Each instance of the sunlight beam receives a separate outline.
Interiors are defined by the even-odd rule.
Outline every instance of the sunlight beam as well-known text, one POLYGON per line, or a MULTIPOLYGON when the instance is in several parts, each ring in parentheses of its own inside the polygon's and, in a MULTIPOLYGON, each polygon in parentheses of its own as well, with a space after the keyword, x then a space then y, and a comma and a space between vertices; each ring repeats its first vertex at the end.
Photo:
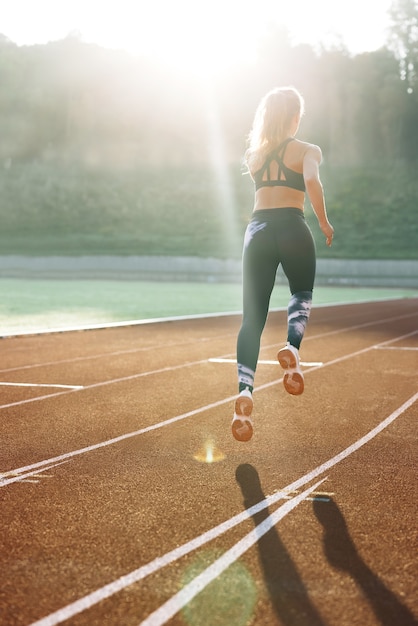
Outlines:
POLYGON ((211 81, 208 77, 203 83, 204 95, 204 103, 206 114, 209 158, 216 186, 216 205, 214 208, 219 214, 220 220, 223 226, 223 235, 226 247, 225 252, 228 259, 235 250, 239 244, 239 239, 236 215, 236 200, 228 166, 221 120, 215 92, 211 81))

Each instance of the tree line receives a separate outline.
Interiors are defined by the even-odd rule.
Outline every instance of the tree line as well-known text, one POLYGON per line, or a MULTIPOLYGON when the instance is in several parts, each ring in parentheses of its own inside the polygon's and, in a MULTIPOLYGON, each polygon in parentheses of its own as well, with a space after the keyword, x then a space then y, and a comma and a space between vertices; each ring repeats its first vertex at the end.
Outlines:
POLYGON ((4 35, 0 35, 0 128, 1 132, 0 157, 6 168, 15 161, 59 159, 75 160, 93 166, 137 167, 141 163, 160 165, 192 162, 204 164, 220 156, 228 162, 236 162, 241 158, 256 105, 267 90, 279 85, 295 85, 305 97, 307 113, 301 126, 300 136, 321 146, 326 159, 336 165, 359 165, 381 162, 404 163, 418 160, 418 0, 396 0, 391 7, 392 25, 387 45, 376 51, 351 56, 344 47, 316 50, 308 45, 292 45, 287 31, 275 26, 259 47, 257 58, 254 63, 226 69, 211 79, 174 70, 168 64, 87 43, 75 35, 43 45, 17 46, 4 35))

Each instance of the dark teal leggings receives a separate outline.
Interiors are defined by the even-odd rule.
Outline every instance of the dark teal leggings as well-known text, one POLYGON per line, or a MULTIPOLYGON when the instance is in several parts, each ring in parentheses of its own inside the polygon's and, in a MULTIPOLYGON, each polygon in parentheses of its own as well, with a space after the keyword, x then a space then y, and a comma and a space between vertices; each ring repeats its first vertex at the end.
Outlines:
POLYGON ((237 342, 237 352, 238 372, 255 372, 260 348, 260 340, 267 318, 272 290, 275 282, 277 269, 280 263, 288 280, 292 297, 289 303, 288 332, 287 340, 297 348, 299 348, 310 312, 316 265, 315 244, 310 230, 301 211, 295 208, 282 208, 256 211, 246 229, 243 252, 243 319, 237 342))

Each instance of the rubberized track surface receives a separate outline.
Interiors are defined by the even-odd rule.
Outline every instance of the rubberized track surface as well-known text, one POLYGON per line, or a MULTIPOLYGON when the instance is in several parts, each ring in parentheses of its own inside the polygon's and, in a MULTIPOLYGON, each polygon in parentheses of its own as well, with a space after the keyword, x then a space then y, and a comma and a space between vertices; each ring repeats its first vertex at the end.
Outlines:
POLYGON ((0 541, 1 555, 0 625, 75 626, 170 625, 407 626, 418 623, 417 570, 416 420, 418 412, 418 301, 412 299, 314 309, 301 352, 305 375, 305 392, 300 398, 287 395, 281 383, 282 369, 273 361, 285 338, 286 312, 271 313, 263 336, 254 397, 255 437, 248 443, 235 442, 229 431, 236 388, 235 344, 240 318, 232 316, 3 339, 1 343, 0 541))

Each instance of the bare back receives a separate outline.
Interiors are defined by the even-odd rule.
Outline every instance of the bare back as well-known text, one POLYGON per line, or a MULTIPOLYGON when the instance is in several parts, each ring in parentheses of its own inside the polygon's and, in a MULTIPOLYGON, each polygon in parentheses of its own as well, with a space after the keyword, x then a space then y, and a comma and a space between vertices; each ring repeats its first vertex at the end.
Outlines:
MULTIPOLYGON (((275 159, 268 163, 268 168, 264 171, 262 180, 266 182, 266 186, 260 186, 255 193, 255 198, 254 211, 258 210, 290 207, 294 207, 304 211, 305 192, 301 190, 286 186, 285 182, 280 171, 280 164, 275 159), (269 180, 277 180, 277 186, 273 183, 267 183, 267 177, 269 180)), ((303 175, 304 165, 304 158, 307 152, 312 146, 311 144, 294 139, 287 144, 283 159, 283 163, 286 168, 299 175, 303 175)))

